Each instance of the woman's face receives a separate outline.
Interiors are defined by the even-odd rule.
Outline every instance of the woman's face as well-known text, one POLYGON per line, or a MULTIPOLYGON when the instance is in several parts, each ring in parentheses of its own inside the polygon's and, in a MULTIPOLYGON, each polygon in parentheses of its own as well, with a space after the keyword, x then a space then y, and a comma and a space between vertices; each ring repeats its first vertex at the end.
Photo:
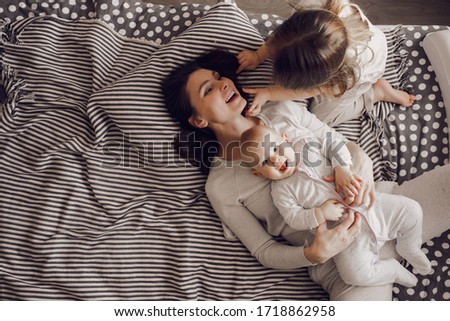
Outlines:
POLYGON ((240 115, 247 103, 245 99, 240 94, 232 80, 220 76, 217 72, 206 69, 200 69, 190 74, 186 87, 187 93, 191 103, 195 111, 194 115, 197 119, 206 121, 209 123, 224 123, 228 121, 232 118, 240 115))

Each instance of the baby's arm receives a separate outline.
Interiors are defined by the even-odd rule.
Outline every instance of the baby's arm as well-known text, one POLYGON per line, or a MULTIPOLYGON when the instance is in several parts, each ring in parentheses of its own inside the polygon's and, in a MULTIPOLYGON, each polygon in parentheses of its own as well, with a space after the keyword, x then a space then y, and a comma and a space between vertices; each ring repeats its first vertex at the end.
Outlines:
POLYGON ((272 182, 272 198, 275 205, 278 209, 285 222, 292 228, 296 230, 311 230, 317 228, 322 223, 327 220, 335 221, 342 217, 342 215, 345 211, 346 206, 338 201, 331 199, 325 202, 319 207, 304 207, 305 201, 308 202, 307 199, 302 199, 295 187, 293 187, 282 180, 272 182))
POLYGON ((345 205, 336 200, 332 199, 326 201, 319 207, 314 208, 314 213, 316 220, 320 226, 321 222, 327 221, 336 221, 340 219, 344 213, 346 208, 345 205))
POLYGON ((236 72, 239 73, 244 70, 252 70, 256 68, 260 64, 269 58, 269 51, 267 46, 265 43, 259 47, 256 51, 248 50, 244 50, 239 53, 237 57, 240 65, 236 72))

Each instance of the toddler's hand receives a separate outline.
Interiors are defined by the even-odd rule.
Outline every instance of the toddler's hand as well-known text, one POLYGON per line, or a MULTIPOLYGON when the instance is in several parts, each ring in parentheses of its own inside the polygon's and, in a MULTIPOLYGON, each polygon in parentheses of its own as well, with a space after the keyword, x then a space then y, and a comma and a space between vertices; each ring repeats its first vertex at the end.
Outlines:
POLYGON ((332 199, 325 201, 320 207, 319 207, 325 220, 334 221, 336 221, 340 219, 344 213, 346 209, 345 205, 336 200, 332 199))
POLYGON ((243 91, 249 94, 254 95, 253 100, 251 105, 247 111, 246 114, 250 116, 253 116, 257 114, 261 111, 261 107, 271 98, 270 88, 243 88, 243 91))
POLYGON ((239 73, 244 70, 252 70, 254 69, 261 63, 256 51, 246 50, 244 50, 239 53, 237 57, 240 65, 236 72, 237 73, 239 73))

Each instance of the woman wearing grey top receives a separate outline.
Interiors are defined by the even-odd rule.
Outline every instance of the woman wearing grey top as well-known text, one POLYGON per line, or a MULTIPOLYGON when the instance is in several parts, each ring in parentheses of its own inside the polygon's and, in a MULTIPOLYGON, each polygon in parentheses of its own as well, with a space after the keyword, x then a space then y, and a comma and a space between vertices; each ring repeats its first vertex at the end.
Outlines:
MULTIPOLYGON (((173 71, 164 84, 163 88, 170 114, 179 121, 185 135, 179 139, 179 152, 209 174, 206 189, 207 194, 214 209, 226 227, 226 235, 236 236, 263 265, 272 268, 290 269, 316 265, 311 272, 313 279, 329 292, 332 299, 358 300, 390 300, 392 295, 391 286, 365 288, 346 285, 339 276, 330 258, 350 245, 360 231, 360 217, 352 212, 343 223, 332 230, 323 225, 319 226, 314 237, 309 233, 295 231, 284 223, 283 219, 273 204, 270 192, 270 183, 260 177, 253 176, 250 169, 242 166, 239 143, 241 133, 252 126, 265 125, 275 128, 279 132, 288 131, 290 127, 300 125, 318 133, 334 131, 310 113, 299 111, 304 109, 293 102, 284 102, 265 107, 259 117, 241 115, 247 103, 234 81, 238 63, 234 56, 220 51, 214 51, 173 71), (281 234, 292 246, 279 243, 273 237, 281 234), (190 141, 196 146, 190 150, 190 141), (207 151, 215 151, 215 155, 208 154, 207 151), (196 151, 202 155, 196 157, 196 151)), ((420 202, 424 210, 424 241, 450 228, 450 215, 446 210, 450 205, 450 199, 441 193, 450 187, 450 166, 445 166, 398 187, 390 187, 392 193, 405 195, 420 202), (427 186, 428 196, 419 194, 416 186, 427 186)), ((355 206, 373 198, 375 188, 373 183, 371 159, 356 145, 350 142, 346 144, 352 155, 354 172, 360 175, 366 183, 354 202, 355 206)))

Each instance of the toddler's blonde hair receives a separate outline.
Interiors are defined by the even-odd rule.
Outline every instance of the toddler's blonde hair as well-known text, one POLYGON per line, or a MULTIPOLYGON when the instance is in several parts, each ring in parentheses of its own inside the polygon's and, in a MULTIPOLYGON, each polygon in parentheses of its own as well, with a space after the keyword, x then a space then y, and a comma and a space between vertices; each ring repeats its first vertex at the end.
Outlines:
POLYGON ((320 88, 338 97, 353 87, 358 80, 360 71, 357 61, 358 55, 367 48, 367 44, 372 37, 367 20, 357 4, 350 4, 343 0, 324 0, 321 7, 296 7, 297 11, 287 20, 274 31, 267 41, 270 54, 274 61, 274 82, 285 88, 295 90, 320 88), (350 10, 350 14, 343 17, 340 16, 343 10, 350 10))

